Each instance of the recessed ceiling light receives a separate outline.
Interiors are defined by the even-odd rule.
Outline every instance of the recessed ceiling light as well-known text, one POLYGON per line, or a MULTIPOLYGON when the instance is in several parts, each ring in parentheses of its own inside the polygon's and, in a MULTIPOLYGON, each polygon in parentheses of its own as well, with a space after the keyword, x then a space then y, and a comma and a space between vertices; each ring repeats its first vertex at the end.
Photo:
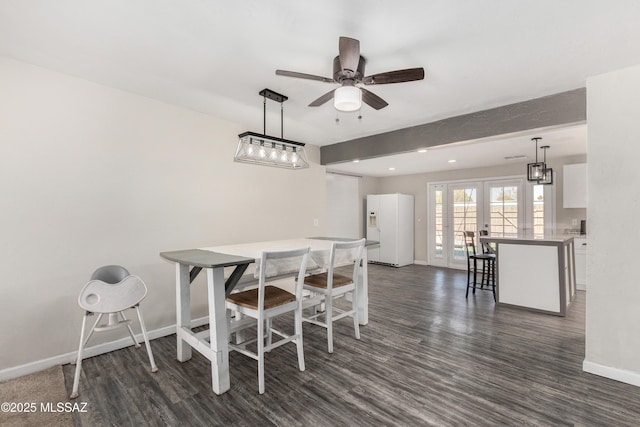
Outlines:
POLYGON ((418 153, 426 153, 427 151, 427 149, 420 149, 419 148, 418 153))
POLYGON ((355 159, 354 161, 353 159, 353 163, 359 163, 360 160, 359 159, 355 159))
POLYGON ((517 154, 515 155, 506 156, 505 155, 504 160, 515 160, 526 159, 527 157, 526 155, 522 154, 517 154))
POLYGON ((389 167, 388 170, 393 171, 395 170, 395 167, 389 167))
POLYGON ((457 161, 454 159, 452 159, 447 161, 450 163, 454 163, 457 161))

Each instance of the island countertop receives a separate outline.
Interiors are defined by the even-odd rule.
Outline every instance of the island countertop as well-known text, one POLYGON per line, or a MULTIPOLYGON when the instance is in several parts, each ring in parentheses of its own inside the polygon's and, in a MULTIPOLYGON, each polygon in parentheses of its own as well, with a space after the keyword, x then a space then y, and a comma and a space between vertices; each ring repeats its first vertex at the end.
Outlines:
POLYGON ((551 243, 555 244, 560 243, 567 243, 573 240, 577 236, 571 235, 567 235, 560 234, 556 235, 546 236, 543 238, 539 238, 531 236, 517 237, 498 237, 480 236, 480 242, 487 242, 520 243, 524 244, 528 243, 533 244, 540 244, 551 243))
POLYGON ((574 235, 564 235, 560 234, 542 238, 526 237, 498 237, 480 236, 480 241, 491 245, 496 253, 497 267, 497 278, 496 289, 498 304, 525 308, 554 315, 565 316, 569 305, 574 296, 575 290, 575 274, 574 235))

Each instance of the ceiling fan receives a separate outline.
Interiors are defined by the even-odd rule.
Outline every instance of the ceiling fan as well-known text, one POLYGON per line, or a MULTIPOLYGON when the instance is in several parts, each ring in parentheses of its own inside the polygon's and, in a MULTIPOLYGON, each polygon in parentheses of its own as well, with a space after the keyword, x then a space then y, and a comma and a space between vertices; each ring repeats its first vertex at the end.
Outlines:
POLYGON ((355 111, 360 108, 362 100, 374 109, 379 110, 387 106, 387 102, 378 96, 359 85, 376 85, 414 81, 424 79, 424 71, 422 67, 387 72, 365 76, 365 58, 360 55, 360 42, 356 39, 345 37, 339 37, 339 55, 333 59, 333 78, 283 70, 276 70, 277 75, 341 84, 339 87, 321 96, 309 104, 310 108, 322 105, 333 98, 335 108, 341 111, 355 111))

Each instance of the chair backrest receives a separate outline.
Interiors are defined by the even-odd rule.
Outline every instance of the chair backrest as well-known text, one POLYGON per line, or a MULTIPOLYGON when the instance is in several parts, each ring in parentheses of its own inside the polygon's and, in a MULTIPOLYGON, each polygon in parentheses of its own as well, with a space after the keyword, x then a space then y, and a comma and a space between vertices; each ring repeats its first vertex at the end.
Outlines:
POLYGON ((466 254, 468 259, 470 257, 468 256, 476 255, 475 238, 475 232, 471 231, 463 231, 465 244, 465 248, 466 254))
POLYGON ((90 312, 101 313, 115 313, 137 305, 147 295, 147 288, 144 282, 138 276, 130 275, 124 267, 111 265, 102 267, 96 270, 91 277, 91 279, 82 289, 78 298, 78 303, 82 309, 90 312))
MULTIPOLYGON (((482 252, 486 254, 488 254, 495 253, 495 251, 491 244, 487 242, 481 242, 482 252)), ((481 236, 488 236, 488 231, 485 229, 483 229, 478 231, 478 235, 481 236)))
POLYGON ((267 280, 267 271, 270 270, 269 263, 290 263, 294 262, 299 266, 297 278, 295 282, 295 292, 296 301, 302 302, 302 288, 304 281, 310 248, 308 246, 303 248, 284 251, 264 251, 261 256, 258 298, 258 307, 259 311, 264 310, 264 304, 265 288, 267 280))
POLYGON ((95 270, 92 275, 90 280, 98 280, 102 281, 106 283, 115 284, 122 281, 126 277, 130 275, 127 269, 121 266, 117 265, 106 265, 95 270))
POLYGON ((327 273, 327 289, 330 290, 333 285, 333 276, 334 270, 337 266, 350 264, 353 266, 352 275, 353 284, 357 284, 358 276, 358 268, 361 265, 366 238, 354 241, 340 242, 333 242, 331 248, 328 272, 327 273))

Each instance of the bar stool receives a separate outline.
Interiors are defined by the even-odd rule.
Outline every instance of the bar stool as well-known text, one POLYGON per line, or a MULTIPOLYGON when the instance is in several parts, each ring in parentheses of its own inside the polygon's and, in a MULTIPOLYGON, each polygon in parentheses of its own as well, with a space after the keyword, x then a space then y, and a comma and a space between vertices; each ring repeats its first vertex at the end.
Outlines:
POLYGON ((496 302, 495 285, 495 269, 496 257, 495 253, 477 253, 475 243, 475 232, 471 231, 464 231, 465 248, 467 259, 467 286, 465 298, 468 298, 469 288, 473 288, 474 295, 477 287, 477 276, 479 272, 481 275, 480 289, 484 289, 486 283, 487 289, 491 289, 496 302), (482 263, 480 272, 478 269, 478 262, 482 263))

